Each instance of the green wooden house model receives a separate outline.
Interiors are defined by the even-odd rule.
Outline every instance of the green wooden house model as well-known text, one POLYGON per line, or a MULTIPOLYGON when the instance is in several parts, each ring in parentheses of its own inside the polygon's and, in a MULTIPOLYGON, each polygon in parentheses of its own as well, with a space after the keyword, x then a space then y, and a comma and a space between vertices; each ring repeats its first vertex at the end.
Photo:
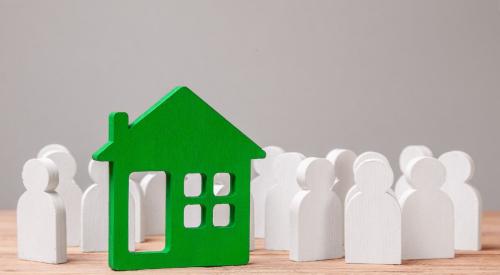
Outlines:
POLYGON ((250 189, 250 170, 251 160, 265 157, 265 152, 257 145, 189 89, 185 87, 177 87, 129 125, 127 113, 119 112, 109 114, 109 141, 92 155, 95 160, 109 162, 110 175, 109 200, 109 266, 115 270, 128 270, 156 268, 234 265, 248 264, 249 259, 250 189), (141 171, 162 171, 166 173, 166 206, 165 247, 162 251, 128 252, 128 211, 129 177, 131 173, 141 171), (202 193, 197 197, 187 197, 184 193, 184 179, 186 174, 197 173, 202 174, 202 193), (189 205, 199 205, 202 209, 200 226, 196 228, 185 228, 184 223, 184 208, 189 205), (214 177, 216 173, 229 173, 231 178, 229 195, 224 196, 215 196, 213 191, 214 177), (213 209, 218 204, 229 204, 230 214, 229 225, 222 227, 213 225, 213 209))

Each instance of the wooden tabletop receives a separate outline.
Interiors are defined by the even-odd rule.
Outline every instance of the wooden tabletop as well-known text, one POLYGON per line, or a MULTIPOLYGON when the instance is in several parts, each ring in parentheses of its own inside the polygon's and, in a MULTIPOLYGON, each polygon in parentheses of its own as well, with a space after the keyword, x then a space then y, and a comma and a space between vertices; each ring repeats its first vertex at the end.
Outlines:
MULTIPOLYGON (((377 265, 345 264, 342 259, 313 262, 293 262, 288 260, 288 253, 280 251, 268 251, 263 249, 263 240, 257 240, 257 249, 251 253, 250 264, 243 266, 237 266, 202 268, 186 268, 137 271, 132 272, 136 274, 189 273, 205 274, 210 273, 254 273, 258 274, 269 273, 335 273, 339 274, 354 273, 421 273, 444 274, 500 274, 500 212, 484 213, 483 220, 482 236, 483 250, 479 252, 457 252, 456 259, 436 260, 418 260, 404 261, 402 265, 377 265)), ((18 274, 105 274, 116 273, 107 266, 107 253, 81 253, 78 247, 68 248, 68 263, 55 265, 19 260, 16 256, 15 212, 11 210, 0 210, 0 274, 12 272, 18 274)), ((145 243, 140 245, 141 250, 158 246, 159 238, 149 238, 145 243)))

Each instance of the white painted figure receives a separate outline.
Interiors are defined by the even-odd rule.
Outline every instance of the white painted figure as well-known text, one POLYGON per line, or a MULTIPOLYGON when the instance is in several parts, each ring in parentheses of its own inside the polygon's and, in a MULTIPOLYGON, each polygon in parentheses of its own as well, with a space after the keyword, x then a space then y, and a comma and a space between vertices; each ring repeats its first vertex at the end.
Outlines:
MULTIPOLYGON (((376 152, 371 151, 367 151, 358 156, 354 162, 353 167, 353 173, 355 173, 360 164, 367 160, 379 160, 385 163, 390 167, 392 167, 391 166, 387 158, 383 154, 376 152)), ((348 205, 347 204, 352 197, 359 191, 355 183, 349 190, 349 191, 346 196, 344 203, 344 205, 348 205)), ((392 189, 388 189, 387 193, 395 197, 396 197, 392 189)))
MULTIPOLYGON (((345 206, 344 202, 348 192, 354 185, 354 177, 353 170, 354 162, 358 156, 354 152, 346 149, 334 149, 328 153, 326 158, 333 164, 336 178, 333 187, 333 191, 336 193, 340 200, 342 205, 341 218, 335 221, 335 222, 340 224, 341 233, 344 237, 344 215, 345 206)), ((342 237, 342 248, 343 250, 344 240, 346 238, 342 237)))
POLYGON ((165 235, 166 191, 167 181, 165 172, 153 172, 145 175, 140 182, 141 189, 144 195, 144 203, 143 203, 145 219, 145 235, 165 235))
POLYGON ((56 191, 60 196, 63 199, 66 210, 66 214, 67 246, 80 246, 81 228, 81 206, 82 190, 77 184, 74 179, 77 169, 76 161, 69 151, 61 150, 48 150, 40 157, 52 160, 57 166, 59 173, 59 182, 56 191))
MULTIPOLYGON (((108 162, 102 162, 91 160, 88 166, 88 170, 90 177, 94 183, 86 189, 82 197, 81 246, 82 252, 103 252, 108 251, 108 237, 109 213, 108 209, 109 205, 109 167, 108 162)), ((134 203, 132 197, 129 195, 129 212, 131 211, 129 222, 129 250, 134 252, 135 246, 134 211, 133 207, 134 203)))
POLYGON ((446 182, 441 189, 450 197, 453 202, 454 207, 455 235, 455 250, 470 250, 477 251, 481 249, 481 227, 482 201, 479 191, 471 185, 469 183, 474 173, 474 164, 472 158, 464 152, 458 151, 451 151, 440 156, 439 159, 444 165, 447 171, 446 182))
POLYGON ((269 191, 276 183, 276 179, 273 170, 273 163, 277 156, 285 152, 282 148, 275 146, 268 146, 262 149, 266 152, 266 157, 263 159, 257 159, 252 161, 252 169, 256 175, 251 182, 251 191, 254 201, 254 214, 253 212, 254 219, 255 237, 260 238, 264 238, 265 234, 265 207, 266 197, 269 191))
POLYGON ((400 169, 402 174, 398 181, 396 183, 394 189, 395 193, 398 198, 401 198, 402 194, 408 190, 412 190, 406 179, 404 175, 406 168, 410 161, 416 158, 421 157, 433 157, 432 151, 427 147, 423 145, 411 145, 406 147, 402 151, 400 155, 399 162, 400 169))
POLYGON ((48 153, 54 151, 59 151, 69 153, 71 152, 64 146, 60 144, 50 144, 45 146, 41 149, 40 150, 37 155, 37 158, 42 158, 48 153))
POLYGON ((18 257, 21 259, 56 264, 67 262, 66 231, 66 219, 64 202, 55 190, 58 184, 58 172, 56 164, 52 161, 48 159, 30 159, 24 165, 22 173, 23 183, 27 191, 23 193, 18 201, 17 208, 17 239, 18 257))
POLYGON ((141 171, 143 172, 134 172, 130 174, 130 179, 131 179, 135 182, 139 183, 139 184, 141 183, 143 178, 147 175, 151 174, 152 173, 157 173, 155 172, 147 172, 141 171))
POLYGON ((326 157, 334 166, 337 183, 334 186, 334 191, 339 197, 343 205, 346 196, 351 187, 354 185, 354 179, 353 168, 357 155, 352 151, 344 149, 335 149, 330 151, 326 157))
MULTIPOLYGON (((129 192, 133 200, 133 204, 134 208, 133 212, 134 214, 134 218, 135 227, 134 225, 135 237, 135 241, 138 243, 145 241, 145 231, 146 217, 144 214, 144 195, 141 188, 139 184, 133 180, 129 178, 129 192)), ((129 203, 130 208, 131 203, 129 203)), ((129 215, 131 214, 129 210, 129 215)))
POLYGON ((344 255, 343 242, 342 204, 340 199, 335 192, 334 184, 335 180, 335 168, 329 160, 318 158, 307 158, 301 162, 297 170, 297 181, 301 189, 294 197, 290 206, 290 224, 291 232, 290 259, 294 261, 315 261, 329 259, 339 258, 344 255))
POLYGON ((396 198, 388 192, 393 182, 393 171, 386 161, 378 159, 368 159, 359 164, 355 173, 355 179, 356 185, 359 191, 350 199, 346 206, 345 213, 345 259, 346 263, 385 264, 401 264, 401 212, 400 207, 396 198))
POLYGON ((446 170, 443 164, 437 159, 430 157, 421 157, 411 160, 405 173, 407 181, 414 190, 409 190, 404 193, 400 199, 400 203, 402 211, 402 259, 419 259, 454 258, 454 213, 453 204, 449 196, 440 189, 446 179, 446 170))
POLYGON ((296 171, 301 161, 305 159, 303 154, 290 152, 279 155, 275 160, 273 166, 277 181, 277 184, 270 189, 266 199, 265 226, 265 247, 269 250, 288 250, 290 246, 290 205, 293 198, 300 190, 296 180, 296 171))

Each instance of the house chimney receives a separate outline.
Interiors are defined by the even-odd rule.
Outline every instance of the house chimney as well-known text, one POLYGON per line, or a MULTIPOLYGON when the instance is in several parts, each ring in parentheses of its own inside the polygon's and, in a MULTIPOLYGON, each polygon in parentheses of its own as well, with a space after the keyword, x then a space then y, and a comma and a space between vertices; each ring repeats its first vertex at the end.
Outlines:
POLYGON ((114 112, 110 114, 109 119, 109 140, 112 141, 116 141, 123 137, 128 129, 129 125, 128 124, 128 114, 124 112, 114 112))

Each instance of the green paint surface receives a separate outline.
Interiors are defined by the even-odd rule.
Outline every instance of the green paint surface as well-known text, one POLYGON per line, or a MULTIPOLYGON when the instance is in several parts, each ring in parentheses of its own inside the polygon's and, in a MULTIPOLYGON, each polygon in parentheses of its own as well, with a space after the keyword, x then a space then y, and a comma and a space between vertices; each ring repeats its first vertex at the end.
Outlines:
POLYGON ((128 270, 176 267, 239 265, 248 263, 249 259, 250 182, 250 160, 265 157, 265 152, 257 145, 190 90, 185 87, 179 87, 174 89, 129 125, 127 113, 119 112, 109 114, 109 141, 92 155, 96 161, 106 161, 110 162, 109 215, 109 266, 115 270, 128 270), (163 171, 167 174, 166 191, 165 247, 162 251, 128 252, 128 180, 131 173, 140 171, 163 171), (199 173, 203 175, 201 196, 196 197, 185 197, 184 192, 184 176, 190 173, 199 173), (198 203, 202 209, 202 221, 199 228, 184 228, 184 206, 198 203), (230 223, 225 227, 215 227, 212 222, 213 208, 217 204, 231 204, 230 223), (226 196, 215 196, 213 192, 213 178, 216 173, 231 173, 230 193, 226 196))

